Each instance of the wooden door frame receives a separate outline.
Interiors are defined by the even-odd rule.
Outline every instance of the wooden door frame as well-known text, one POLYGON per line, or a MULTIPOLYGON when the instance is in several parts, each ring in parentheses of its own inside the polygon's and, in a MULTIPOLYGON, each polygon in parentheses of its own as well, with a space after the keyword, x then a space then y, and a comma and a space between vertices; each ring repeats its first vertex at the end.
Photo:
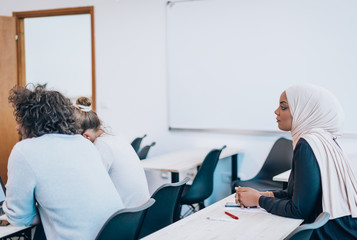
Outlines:
POLYGON ((39 17, 58 16, 66 15, 85 14, 90 14, 91 20, 91 36, 92 74, 92 107, 94 111, 96 108, 96 95, 95 60, 95 49, 94 26, 94 6, 89 6, 85 7, 66 8, 43 10, 33 11, 13 12, 13 15, 16 19, 17 48, 17 57, 18 79, 18 84, 25 87, 26 83, 25 54, 24 27, 24 19, 27 18, 39 17))

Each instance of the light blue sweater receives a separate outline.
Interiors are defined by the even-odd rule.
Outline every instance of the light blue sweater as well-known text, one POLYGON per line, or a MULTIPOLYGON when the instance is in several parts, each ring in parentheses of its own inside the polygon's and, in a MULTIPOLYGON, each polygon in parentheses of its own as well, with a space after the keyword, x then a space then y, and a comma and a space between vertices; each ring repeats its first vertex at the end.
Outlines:
POLYGON ((8 165, 8 178, 6 196, 3 208, 11 224, 18 225, 30 225, 37 213, 35 204, 37 200, 40 216, 43 224, 47 239, 93 239, 107 219, 115 212, 123 207, 123 203, 105 169, 102 163, 98 152, 91 142, 79 135, 48 134, 43 136, 24 140, 16 144, 11 153, 8 165))

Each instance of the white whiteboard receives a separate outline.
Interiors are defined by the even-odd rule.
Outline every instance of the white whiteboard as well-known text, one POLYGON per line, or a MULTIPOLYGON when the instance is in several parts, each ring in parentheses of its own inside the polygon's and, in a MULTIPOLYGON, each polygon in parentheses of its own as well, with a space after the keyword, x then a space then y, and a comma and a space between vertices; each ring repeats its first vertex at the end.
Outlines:
POLYGON ((167 36, 169 123, 170 128, 223 129, 231 129, 247 131, 278 131, 274 111, 278 106, 278 102, 281 92, 293 84, 304 82, 313 83, 330 89, 341 102, 345 112, 345 132, 357 133, 357 1, 353 0, 227 0, 209 0, 205 1, 182 1, 167 3, 167 36))

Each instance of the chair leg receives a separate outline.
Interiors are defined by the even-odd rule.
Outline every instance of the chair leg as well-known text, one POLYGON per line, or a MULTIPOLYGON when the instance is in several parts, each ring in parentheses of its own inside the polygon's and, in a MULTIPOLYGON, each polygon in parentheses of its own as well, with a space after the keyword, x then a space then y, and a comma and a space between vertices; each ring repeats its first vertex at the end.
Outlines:
POLYGON ((199 207, 199 210, 201 210, 205 208, 204 202, 203 201, 198 203, 199 207))
POLYGON ((192 204, 186 206, 190 207, 189 208, 186 212, 181 215, 181 219, 190 215, 198 211, 198 209, 192 204))
MULTIPOLYGON (((33 240, 46 240, 46 238, 43 227, 42 223, 41 223, 37 225, 36 224, 35 232, 33 240)), ((30 237, 29 239, 31 239, 30 237)))

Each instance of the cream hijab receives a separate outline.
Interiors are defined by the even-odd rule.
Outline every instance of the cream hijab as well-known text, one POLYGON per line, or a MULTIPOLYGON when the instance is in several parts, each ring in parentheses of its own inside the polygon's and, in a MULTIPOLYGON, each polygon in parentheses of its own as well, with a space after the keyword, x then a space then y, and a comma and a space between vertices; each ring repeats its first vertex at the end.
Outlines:
POLYGON ((315 155, 320 169, 322 189, 322 201, 323 211, 330 212, 330 220, 348 215, 352 215, 353 218, 357 217, 357 182, 349 163, 348 159, 336 142, 336 138, 341 135, 341 130, 343 122, 344 116, 342 109, 337 99, 327 90, 313 85, 305 84, 291 86, 286 91, 287 98, 290 110, 293 117, 291 134, 292 136, 294 149, 300 138, 304 138, 310 145, 315 155))

